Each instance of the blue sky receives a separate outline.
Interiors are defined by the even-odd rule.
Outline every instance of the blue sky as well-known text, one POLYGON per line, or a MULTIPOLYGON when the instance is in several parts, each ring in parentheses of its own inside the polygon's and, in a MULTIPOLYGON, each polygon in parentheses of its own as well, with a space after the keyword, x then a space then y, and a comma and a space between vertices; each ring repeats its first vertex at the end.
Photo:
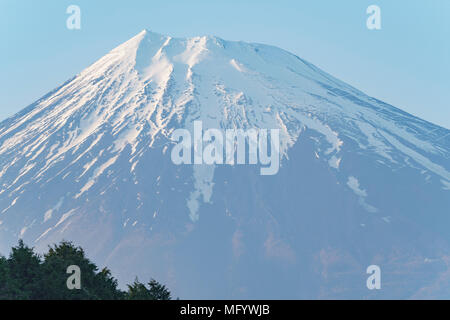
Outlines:
POLYGON ((108 0, 57 0, 0 0, 0 120, 12 115, 76 74, 121 43, 127 40, 145 28, 168 35, 182 37, 202 35, 216 35, 228 40, 241 40, 275 45, 292 52, 309 61, 340 79, 373 96, 422 118, 450 129, 450 0, 369 0, 263 1, 196 1, 108 0), (366 29, 366 9, 371 3, 381 7, 382 29, 374 31, 366 29), (73 3, 81 8, 82 30, 67 30, 66 25, 66 8, 73 3))

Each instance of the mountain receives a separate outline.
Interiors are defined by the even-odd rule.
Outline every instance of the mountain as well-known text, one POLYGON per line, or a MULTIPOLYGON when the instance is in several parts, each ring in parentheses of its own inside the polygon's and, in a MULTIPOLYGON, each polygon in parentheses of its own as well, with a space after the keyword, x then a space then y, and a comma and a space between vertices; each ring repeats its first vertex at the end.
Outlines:
POLYGON ((109 266, 122 283, 153 277, 166 284, 181 298, 357 298, 450 298, 450 131, 420 119, 364 94, 289 52, 267 45, 226 41, 216 37, 174 38, 144 30, 59 87, 14 116, 0 123, 0 252, 6 254, 19 237, 42 252, 52 243, 65 239, 81 245, 94 260, 109 266), (174 129, 192 129, 194 121, 202 121, 204 129, 279 129, 281 162, 277 175, 261 175, 259 165, 175 165, 171 157, 174 129), (379 265, 382 276, 382 290, 368 290, 366 268, 371 265, 379 265))

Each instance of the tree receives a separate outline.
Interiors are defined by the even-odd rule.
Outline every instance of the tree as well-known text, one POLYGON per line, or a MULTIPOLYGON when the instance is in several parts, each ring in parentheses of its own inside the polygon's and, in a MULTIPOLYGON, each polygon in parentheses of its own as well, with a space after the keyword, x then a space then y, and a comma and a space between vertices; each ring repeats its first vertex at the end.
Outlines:
POLYGON ((7 271, 8 271, 7 263, 8 263, 6 258, 2 256, 0 256, 0 300, 4 300, 7 299, 6 293, 8 280, 8 275, 7 271))
POLYGON ((149 291, 143 283, 139 282, 138 278, 136 277, 134 281, 131 285, 126 285, 128 286, 127 299, 130 300, 151 300, 150 297, 149 291))
POLYGON ((111 275, 111 271, 107 268, 98 271, 98 267, 87 258, 83 249, 75 246, 70 242, 64 241, 59 244, 49 248, 48 252, 42 257, 34 253, 33 249, 26 246, 20 239, 18 245, 13 248, 8 259, 0 255, 0 300, 39 300, 43 299, 48 300, 121 300, 125 299, 132 300, 171 300, 171 294, 165 286, 152 279, 147 286, 139 282, 137 278, 133 284, 128 286, 128 292, 124 292, 118 289, 118 281, 111 275), (80 273, 81 285, 80 289, 70 290, 67 285, 67 281, 70 276, 67 272, 69 266, 76 266, 80 273))
POLYGON ((149 288, 150 295, 152 298, 152 300, 170 300, 172 299, 170 291, 166 288, 166 286, 159 283, 156 280, 152 279, 151 280, 148 285, 149 285, 150 289, 149 288))
POLYGON ((130 300, 171 300, 171 294, 167 288, 159 283, 153 279, 148 283, 149 288, 144 284, 139 281, 137 277, 133 283, 134 284, 128 285, 127 299, 130 300))
POLYGON ((7 280, 2 291, 5 299, 30 300, 39 299, 41 291, 40 288, 42 276, 42 269, 40 268, 41 260, 39 256, 34 253, 32 248, 27 247, 22 240, 19 240, 18 246, 12 248, 12 251, 8 260, 2 262, 4 270, 3 269, 4 276, 7 280))
POLYGON ((110 269, 104 268, 96 275, 95 284, 95 290, 97 297, 103 300, 123 300, 125 297, 125 293, 118 289, 118 281, 112 277, 110 269))
POLYGON ((119 298, 123 295, 117 287, 118 283, 111 275, 110 271, 106 268, 97 273, 98 267, 85 256, 84 250, 80 247, 76 247, 70 242, 64 241, 59 244, 49 248, 48 253, 44 255, 43 269, 45 270, 44 282, 45 290, 45 299, 58 299, 71 300, 75 299, 82 300, 114 300, 119 298), (81 290, 68 290, 66 282, 69 275, 66 272, 68 267, 74 265, 79 267, 81 272, 81 290))

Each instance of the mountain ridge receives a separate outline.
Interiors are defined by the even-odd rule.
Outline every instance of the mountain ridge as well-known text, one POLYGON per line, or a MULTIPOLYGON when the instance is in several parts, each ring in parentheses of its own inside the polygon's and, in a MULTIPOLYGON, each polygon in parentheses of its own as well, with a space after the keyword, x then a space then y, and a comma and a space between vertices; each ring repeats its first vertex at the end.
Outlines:
MULTIPOLYGON (((68 81, 14 116, 0 123, 0 242, 6 247, 21 237, 41 248, 67 237, 90 249, 95 257, 113 266, 125 278, 131 273, 154 271, 165 282, 192 297, 217 297, 227 292, 238 297, 256 297, 260 289, 257 276, 266 276, 275 263, 280 270, 296 266, 312 279, 297 279, 304 284, 295 289, 280 276, 269 285, 280 290, 284 284, 295 297, 328 296, 337 287, 351 297, 363 295, 355 281, 364 275, 364 268, 382 255, 392 269, 397 266, 388 239, 407 252, 403 266, 411 262, 427 270, 417 259, 437 259, 444 269, 450 239, 443 228, 448 219, 450 180, 450 131, 432 124, 366 95, 287 51, 266 45, 228 41, 215 37, 174 38, 142 31, 98 60, 68 81), (270 178, 258 177, 254 166, 175 166, 170 159, 171 133, 178 128, 191 129, 194 120, 201 120, 205 128, 228 129, 266 128, 280 130, 281 169, 278 175, 270 178), (360 275, 347 282, 334 272, 338 285, 316 272, 333 264, 333 259, 355 261, 345 269, 360 275), (181 270, 179 258, 195 269, 197 259, 205 259, 209 254, 218 270, 181 270), (202 285, 197 289, 180 275, 198 279, 198 272, 210 275, 214 290, 202 285), (204 241, 215 234, 222 236, 210 242, 227 253, 227 260, 210 250, 204 241), (416 253, 410 244, 418 233, 427 239, 416 253), (260 260, 262 272, 250 276, 244 268, 260 260), (386 238, 378 252, 371 244, 379 234, 386 238), (212 278, 231 276, 231 289, 212 278), (130 256, 128 265, 119 257, 120 252, 130 256), (149 266, 158 260, 152 270, 140 270, 139 265, 149 266), (302 256, 309 266, 297 265, 302 256), (314 241, 321 244, 308 248, 306 244, 314 241), (193 257, 185 257, 185 252, 191 252, 193 257), (243 274, 254 280, 245 281, 243 274), (441 243, 435 248, 430 244, 441 243)), ((409 296, 424 287, 423 279, 402 292, 388 291, 387 296, 409 296)), ((295 270, 288 273, 296 278, 295 270)))

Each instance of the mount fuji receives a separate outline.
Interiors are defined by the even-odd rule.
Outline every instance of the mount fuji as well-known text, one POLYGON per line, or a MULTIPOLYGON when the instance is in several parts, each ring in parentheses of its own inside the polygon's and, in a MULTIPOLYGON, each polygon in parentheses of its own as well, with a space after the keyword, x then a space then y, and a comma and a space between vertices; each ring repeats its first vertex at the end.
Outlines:
POLYGON ((268 45, 226 41, 217 37, 173 38, 144 30, 59 87, 14 116, 0 123, 0 251, 3 255, 20 239, 42 251, 50 244, 66 239, 82 246, 96 263, 109 266, 121 283, 153 277, 164 283, 180 298, 305 299, 450 298, 450 131, 420 119, 365 94, 290 53, 268 45), (236 129, 263 128, 280 130, 280 167, 277 175, 261 176, 258 167, 247 165, 176 165, 171 161, 172 133, 177 128, 191 129, 196 120, 201 120, 204 128, 236 129), (366 268, 378 264, 382 275, 381 290, 368 290, 366 268))

